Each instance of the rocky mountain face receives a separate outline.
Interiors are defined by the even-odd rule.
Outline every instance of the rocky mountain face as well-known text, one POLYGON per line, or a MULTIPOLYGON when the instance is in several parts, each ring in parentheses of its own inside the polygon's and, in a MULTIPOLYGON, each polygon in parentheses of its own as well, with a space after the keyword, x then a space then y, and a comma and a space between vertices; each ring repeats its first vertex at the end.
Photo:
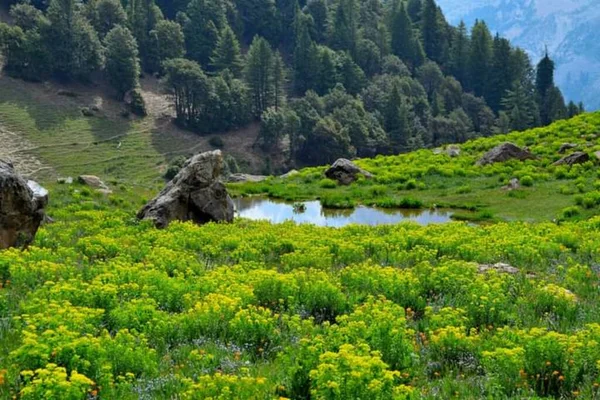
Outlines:
POLYGON ((484 19, 493 32, 498 32, 529 52, 535 65, 542 56, 546 45, 557 66, 556 82, 568 100, 583 101, 587 110, 600 109, 600 41, 597 34, 600 29, 600 7, 597 0, 437 0, 450 22, 456 25, 462 18, 470 27, 476 19, 484 19))

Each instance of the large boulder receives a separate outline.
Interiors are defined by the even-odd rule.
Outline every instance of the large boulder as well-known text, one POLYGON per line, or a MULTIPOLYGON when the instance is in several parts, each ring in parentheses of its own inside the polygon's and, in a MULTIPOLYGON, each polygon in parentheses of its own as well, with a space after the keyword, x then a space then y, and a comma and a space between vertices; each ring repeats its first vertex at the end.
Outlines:
POLYGON ((45 220, 45 208, 48 202, 48 191, 32 180, 28 182, 16 173, 11 163, 0 160, 0 249, 5 249, 11 247, 25 247, 33 241, 40 225, 45 220))
POLYGON ((557 166, 562 165, 566 165, 571 166, 577 164, 582 164, 590 160, 590 156, 587 153, 583 152, 576 152, 564 157, 553 164, 557 166))
POLYGON ((578 146, 577 144, 569 143, 566 143, 562 144, 558 152, 560 154, 564 154, 568 151, 577 148, 578 146))
POLYGON ((326 177, 330 179, 335 180, 340 184, 344 185, 348 185, 352 183, 357 180, 359 175, 363 175, 365 178, 370 179, 374 176, 370 173, 362 169, 352 162, 344 158, 336 160, 329 169, 325 173, 326 177))
POLYGON ((187 221, 192 221, 198 224, 202 224, 210 222, 232 222, 234 217, 234 205, 223 183, 219 180, 223 165, 223 158, 220 150, 197 154, 187 161, 174 179, 167 184, 165 188, 138 213, 138 218, 152 220, 157 228, 166 228, 172 220, 187 221))
POLYGON ((516 159, 522 161, 530 159, 535 159, 535 157, 531 152, 526 149, 523 149, 510 142, 506 142, 494 148, 484 155, 476 164, 481 166, 500 162, 504 162, 512 159, 516 159))
POLYGON ((268 178, 267 176, 259 175, 254 175, 239 173, 235 173, 237 174, 232 174, 228 177, 227 181, 231 183, 243 183, 250 182, 254 183, 261 182, 267 179, 268 178))

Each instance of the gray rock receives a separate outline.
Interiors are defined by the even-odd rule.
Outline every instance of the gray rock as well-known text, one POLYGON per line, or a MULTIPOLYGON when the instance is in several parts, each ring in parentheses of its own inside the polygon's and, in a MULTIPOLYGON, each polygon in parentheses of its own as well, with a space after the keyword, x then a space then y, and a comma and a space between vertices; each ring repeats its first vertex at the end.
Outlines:
POLYGON ((582 164, 590 160, 590 156, 586 153, 582 152, 576 152, 574 153, 569 155, 552 164, 558 166, 563 165, 567 165, 571 166, 577 164, 582 164))
POLYGON ((288 172, 280 176, 279 178, 284 179, 286 179, 296 175, 299 174, 299 171, 293 169, 288 172))
POLYGON ((505 274, 515 275, 519 273, 519 269, 516 268, 508 264, 502 263, 498 263, 494 264, 482 264, 478 266, 479 273, 484 273, 491 270, 494 270, 501 273, 507 273, 505 274))
POLYGON ((563 154, 570 150, 577 148, 578 146, 577 144, 569 143, 564 143, 560 148, 558 152, 559 154, 563 154))
POLYGON ((494 148, 484 155, 476 164, 481 166, 495 163, 499 162, 503 162, 507 161, 511 159, 516 159, 522 161, 530 159, 535 159, 535 157, 529 150, 521 148, 512 143, 506 142, 494 148))
POLYGON ((446 150, 446 154, 452 158, 454 158, 460 156, 460 148, 457 146, 449 146, 446 150))
POLYGON ((594 153, 595 157, 599 160, 600 160, 600 151, 598 151, 594 153))
POLYGON ((233 183, 254 182, 259 182, 263 181, 267 179, 267 176, 237 173, 235 174, 231 174, 227 179, 228 182, 233 183))
POLYGON ((110 190, 108 186, 98 177, 93 175, 80 175, 78 178, 78 182, 81 184, 86 185, 95 189, 102 190, 110 190))
POLYGON ((514 178, 512 179, 511 179, 508 185, 502 187, 503 190, 509 191, 516 190, 520 189, 520 183, 519 179, 515 178, 514 178))
POLYGON ((234 217, 234 205, 223 183, 219 180, 223 165, 222 151, 216 150, 195 155, 185 163, 180 172, 167 184, 165 188, 138 213, 137 218, 152 220, 157 228, 166 228, 172 220, 192 221, 198 224, 204 224, 212 221, 219 222, 232 222, 234 217))
POLYGON ((348 185, 352 183, 357 180, 359 175, 363 175, 366 179, 371 179, 373 175, 357 166, 357 165, 346 159, 339 159, 334 162, 330 168, 325 172, 325 176, 330 179, 335 180, 340 184, 344 185, 348 185))
POLYGON ((16 173, 12 164, 0 160, 0 250, 12 247, 25 247, 33 241, 40 225, 45 220, 45 208, 48 202, 48 191, 32 180, 28 182, 16 173))

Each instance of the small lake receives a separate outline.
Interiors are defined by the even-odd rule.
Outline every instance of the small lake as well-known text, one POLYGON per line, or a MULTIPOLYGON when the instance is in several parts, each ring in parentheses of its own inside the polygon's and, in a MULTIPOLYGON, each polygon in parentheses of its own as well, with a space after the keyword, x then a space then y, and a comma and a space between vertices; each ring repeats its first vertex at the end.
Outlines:
POLYGON ((354 209, 342 210, 326 209, 322 207, 319 201, 304 202, 305 208, 304 212, 295 212, 293 204, 259 197, 235 198, 234 201, 237 216, 253 220, 267 220, 273 223, 281 223, 287 221, 293 221, 297 223, 308 223, 320 226, 341 227, 352 224, 374 225, 393 224, 405 221, 412 221, 424 225, 444 223, 451 222, 452 211, 446 210, 417 210, 395 209, 383 209, 359 206, 354 209))

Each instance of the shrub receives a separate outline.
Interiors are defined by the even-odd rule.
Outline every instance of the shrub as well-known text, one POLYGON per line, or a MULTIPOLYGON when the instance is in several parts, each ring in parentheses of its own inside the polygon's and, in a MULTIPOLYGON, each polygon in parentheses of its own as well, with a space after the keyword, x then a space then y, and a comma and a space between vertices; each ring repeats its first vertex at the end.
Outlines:
POLYGON ((213 136, 209 139, 209 143, 212 147, 221 149, 225 146, 223 139, 219 136, 213 136))
POLYGON ((319 187, 326 189, 333 189, 337 187, 337 183, 333 180, 326 178, 325 178, 319 181, 319 187))
POLYGON ((533 186, 534 182, 533 178, 531 176, 527 175, 521 178, 520 181, 521 184, 526 187, 530 187, 533 186))
POLYGON ((139 89, 131 91, 131 95, 130 108, 132 113, 138 116, 143 117, 147 116, 147 110, 145 101, 139 89))

